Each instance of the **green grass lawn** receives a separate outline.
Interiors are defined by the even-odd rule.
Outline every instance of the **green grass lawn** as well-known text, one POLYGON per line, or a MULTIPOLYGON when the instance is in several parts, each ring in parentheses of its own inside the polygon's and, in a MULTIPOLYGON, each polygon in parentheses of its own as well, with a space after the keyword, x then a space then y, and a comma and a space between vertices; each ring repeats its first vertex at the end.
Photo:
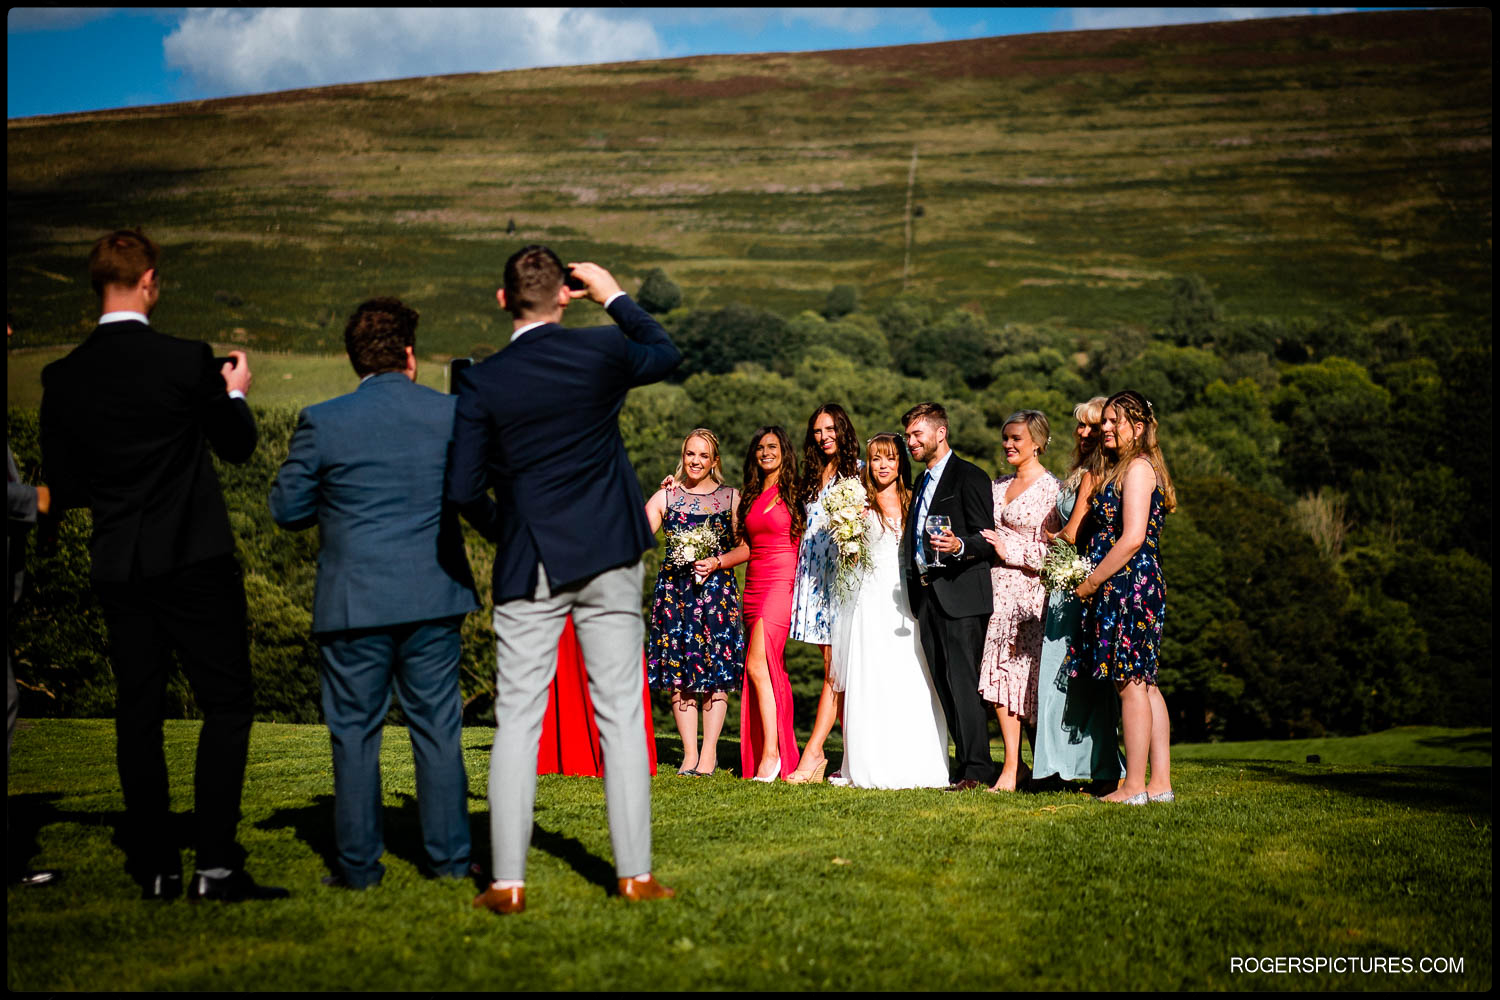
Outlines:
MULTIPOLYGON (((600 782, 592 778, 541 778, 525 915, 504 919, 472 909, 470 884, 423 881, 408 739, 403 729, 389 729, 385 755, 387 875, 381 888, 357 895, 321 888, 331 850, 332 780, 326 731, 321 726, 255 725, 241 832, 257 878, 292 888, 291 900, 235 906, 140 903, 111 839, 121 808, 109 721, 41 720, 22 724, 9 777, 9 847, 33 865, 64 868, 67 879, 54 889, 8 890, 7 984, 11 990, 170 990, 819 989, 1491 989, 1492 981, 1492 800, 1489 731, 1401 730, 1360 739, 1317 741, 1325 764, 1275 761, 1276 744, 1224 745, 1236 759, 1214 759, 1219 747, 1178 747, 1174 806, 1110 807, 1067 791, 1011 796, 758 785, 721 773, 709 779, 676 779, 677 742, 664 738, 653 800, 656 872, 680 892, 676 901, 632 906, 612 897, 613 872, 600 782), (1462 973, 1258 975, 1231 972, 1234 957, 1462 958, 1462 973), (1418 746, 1435 755, 1418 766, 1388 767, 1368 760, 1409 757, 1418 746)), ((485 780, 491 730, 465 731, 476 857, 487 860, 485 780)), ((187 811, 196 722, 166 723, 176 810, 187 811)))

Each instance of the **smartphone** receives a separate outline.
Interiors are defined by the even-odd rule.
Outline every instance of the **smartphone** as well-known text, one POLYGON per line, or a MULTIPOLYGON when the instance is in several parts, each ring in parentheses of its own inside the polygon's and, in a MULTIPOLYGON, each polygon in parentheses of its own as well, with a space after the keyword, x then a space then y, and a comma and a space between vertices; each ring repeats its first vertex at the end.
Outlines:
POLYGON ((586 289, 586 284, 580 279, 576 277, 572 268, 567 268, 565 274, 565 285, 569 290, 576 291, 581 291, 586 289))
POLYGON ((458 392, 458 382, 457 375, 474 363, 471 357, 453 358, 448 364, 448 387, 450 394, 458 392))
POLYGON ((215 357, 214 360, 215 366, 222 369, 222 366, 227 364, 233 366, 237 366, 237 358, 230 356, 226 356, 224 357, 215 357))

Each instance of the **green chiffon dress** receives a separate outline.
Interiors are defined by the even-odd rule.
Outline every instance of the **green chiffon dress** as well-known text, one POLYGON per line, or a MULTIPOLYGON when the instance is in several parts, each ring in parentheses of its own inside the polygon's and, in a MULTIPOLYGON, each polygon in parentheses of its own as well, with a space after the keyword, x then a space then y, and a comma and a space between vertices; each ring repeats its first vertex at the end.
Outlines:
MULTIPOLYGON (((1068 647, 1080 624, 1082 604, 1072 592, 1055 592, 1049 595, 1044 623, 1044 636, 1037 685, 1033 776, 1038 779, 1054 776, 1071 781, 1111 780, 1120 778, 1125 771, 1118 745, 1119 697, 1110 683, 1087 676, 1070 677, 1064 667, 1068 647)), ((1066 490, 1059 497, 1058 514, 1065 524, 1071 516, 1076 498, 1074 492, 1066 490)), ((1084 518, 1076 548, 1086 552, 1088 535, 1095 529, 1091 518, 1084 518)))

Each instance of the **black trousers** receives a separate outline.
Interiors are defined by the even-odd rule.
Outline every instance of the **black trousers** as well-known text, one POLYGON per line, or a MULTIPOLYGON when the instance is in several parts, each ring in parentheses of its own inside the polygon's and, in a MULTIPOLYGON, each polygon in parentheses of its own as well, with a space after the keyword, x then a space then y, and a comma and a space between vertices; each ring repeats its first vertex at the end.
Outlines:
POLYGON ((927 599, 920 602, 918 617, 921 642, 955 747, 955 763, 951 777, 954 782, 969 779, 992 785, 999 773, 990 755, 988 722, 989 713, 978 692, 979 669, 989 616, 947 617, 928 594, 927 599))
POLYGON ((126 808, 123 836, 129 867, 142 876, 182 870, 177 843, 170 827, 168 778, 163 746, 164 696, 175 649, 204 720, 199 736, 195 772, 194 844, 199 868, 240 868, 245 854, 236 841, 253 708, 243 575, 234 557, 225 554, 161 576, 122 582, 95 581, 94 588, 104 611, 117 685, 117 761, 126 808))

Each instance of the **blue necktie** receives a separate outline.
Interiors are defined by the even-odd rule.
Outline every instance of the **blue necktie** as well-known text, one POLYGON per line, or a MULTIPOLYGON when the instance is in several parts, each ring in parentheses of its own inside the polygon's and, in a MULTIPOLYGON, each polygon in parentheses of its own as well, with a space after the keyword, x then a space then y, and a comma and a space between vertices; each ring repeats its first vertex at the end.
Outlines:
POLYGON ((917 516, 914 520, 915 540, 924 570, 931 563, 926 531, 925 522, 928 505, 926 490, 931 474, 931 469, 924 471, 918 487, 918 505, 917 516))

